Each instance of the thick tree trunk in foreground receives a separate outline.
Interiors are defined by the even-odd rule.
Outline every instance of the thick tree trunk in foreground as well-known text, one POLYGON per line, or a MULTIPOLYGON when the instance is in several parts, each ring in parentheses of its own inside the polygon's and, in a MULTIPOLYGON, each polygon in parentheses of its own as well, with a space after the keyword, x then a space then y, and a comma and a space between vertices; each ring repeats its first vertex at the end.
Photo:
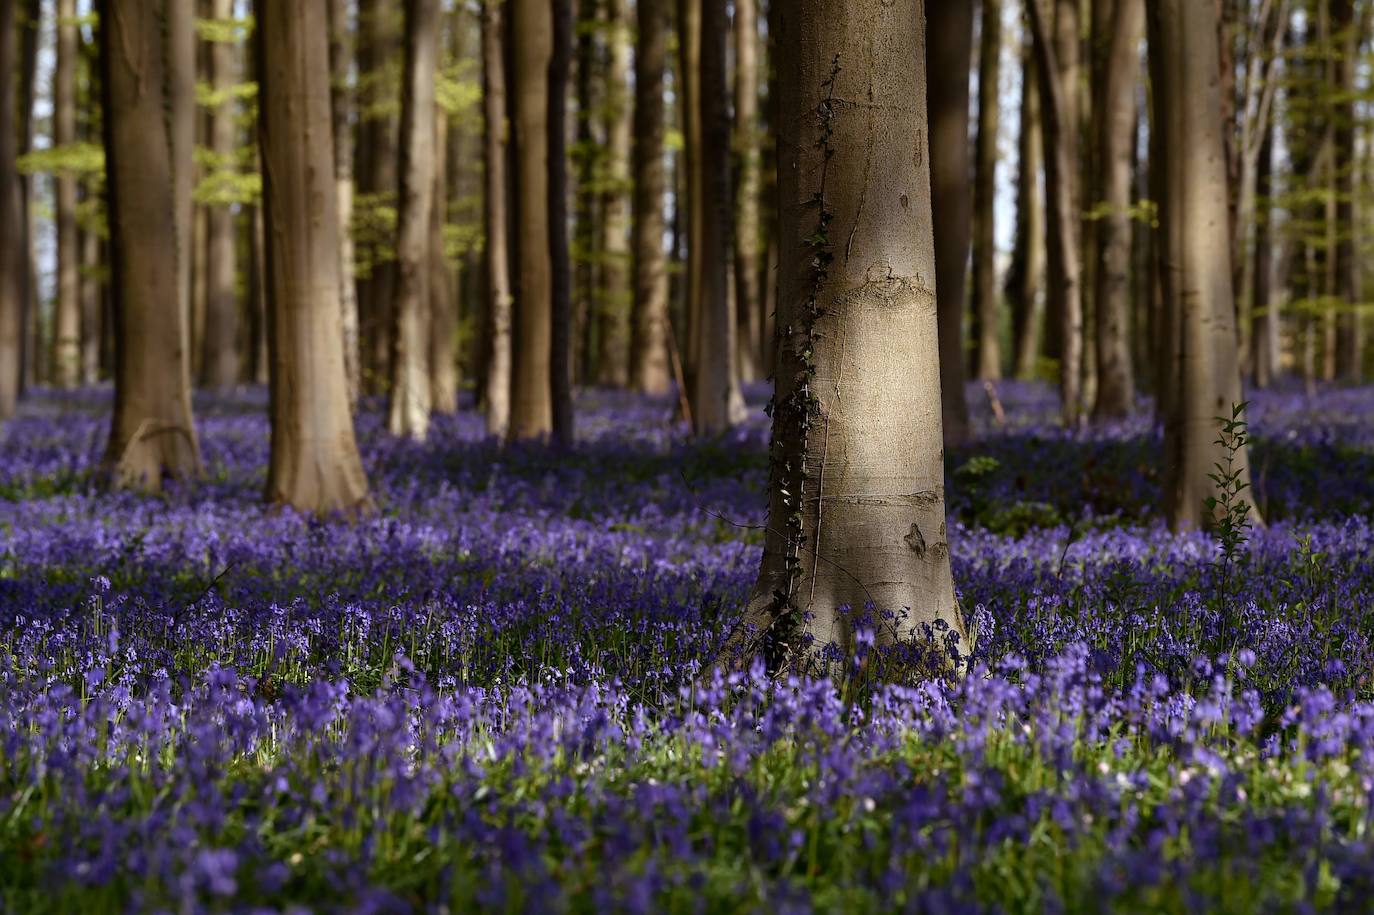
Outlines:
POLYGON ((329 48, 331 72, 331 106, 334 143, 334 166, 337 191, 340 256, 341 313, 345 366, 350 403, 355 403, 361 391, 361 372, 355 248, 352 233, 354 186, 354 153, 352 127, 353 94, 350 83, 353 61, 348 12, 348 0, 328 0, 329 48))
POLYGON ((520 38, 512 42, 512 102, 516 176, 516 248, 513 275, 516 285, 512 398, 509 437, 514 440, 547 437, 553 430, 550 360, 552 349, 552 270, 549 227, 548 74, 553 54, 553 18, 550 0, 510 0, 511 34, 520 38))
POLYGON ((1081 402, 1083 323, 1080 201, 1079 108, 1078 0, 1054 0, 1055 19, 1051 22, 1045 11, 1047 0, 1031 0, 1027 3, 1037 60, 1045 156, 1045 182, 1047 201, 1048 298, 1050 353, 1059 358, 1060 390, 1064 423, 1072 427, 1079 422, 1081 402))
POLYGON ((946 443, 956 445, 968 438, 968 414, 964 386, 963 322, 970 239, 972 192, 969 163, 969 82, 974 4, 937 2, 927 6, 928 99, 929 115, 931 197, 935 223, 939 228, 934 237, 937 291, 939 296, 940 382, 943 400, 943 426, 946 443))
POLYGON ((1103 81, 1095 120, 1100 198, 1097 205, 1096 238, 1098 261, 1096 266, 1095 317, 1098 380, 1094 416, 1099 419, 1122 417, 1134 412, 1135 387, 1131 348, 1130 289, 1132 222, 1130 211, 1132 186, 1132 152, 1135 140, 1137 79, 1139 74, 1139 47, 1144 31, 1144 0, 1113 0, 1108 25, 1110 36, 1101 77, 1103 81))
POLYGON ((851 654, 856 647, 851 623, 867 603, 900 613, 891 628, 879 628, 879 643, 920 633, 920 626, 941 620, 961 632, 945 535, 938 335, 929 182, 924 128, 926 98, 923 5, 919 0, 870 0, 842 5, 826 0, 786 0, 778 14, 779 90, 780 328, 773 421, 769 518, 760 576, 746 616, 727 647, 749 654, 768 644, 779 653, 811 655, 832 640, 851 654), (853 616, 836 612, 840 605, 855 608, 853 616), (882 168, 865 167, 870 155, 882 168), (866 99, 862 108, 843 100, 866 99))
POLYGON ((995 205, 998 149, 1001 30, 1002 0, 982 0, 979 75, 979 96, 974 195, 974 215, 972 307, 976 329, 975 375, 978 379, 993 380, 1001 377, 1000 313, 996 280, 995 205))
POLYGON ((671 382, 667 343, 669 316, 667 262, 663 241, 666 227, 663 208, 666 185, 664 154, 665 113, 664 76, 667 63, 667 0, 637 0, 638 29, 635 62, 635 95, 633 160, 633 201, 632 234, 634 296, 631 353, 631 375, 635 389, 656 396, 667 392, 671 382))
POLYGON ((23 212, 21 197, 21 180, 16 167, 17 148, 15 132, 9 127, 15 123, 16 81, 18 48, 17 3, 6 2, 0 5, 0 420, 12 416, 16 408, 21 379, 24 284, 23 272, 27 270, 27 257, 24 249, 23 212))
POLYGON ((389 394, 388 431, 422 442, 427 433, 431 406, 429 369, 430 307, 429 301, 431 208, 433 204, 435 161, 434 137, 435 93, 439 29, 438 0, 405 0, 405 58, 402 99, 395 299, 391 311, 394 322, 389 394))
POLYGON ((597 383, 622 389, 629 384, 629 359, 631 307, 629 239, 629 212, 631 136, 631 115, 628 92, 630 67, 630 30, 626 0, 606 0, 606 39, 608 46, 604 104, 606 147, 600 222, 601 290, 598 337, 597 383))
POLYGON ((758 37, 757 0, 734 0, 735 86, 734 141, 736 172, 734 281, 738 343, 736 356, 741 378, 751 381, 767 375, 761 361, 760 347, 762 318, 760 256, 760 226, 761 164, 758 122, 758 37))
MULTIPOLYGON (((202 363, 204 384, 212 388, 226 388, 240 381, 237 285, 237 245, 233 210, 226 204, 210 205, 207 216, 206 317, 202 363)), ((220 97, 220 103, 213 113, 211 123, 211 146, 219 168, 231 168, 237 145, 236 113, 233 97, 228 91, 234 84, 234 43, 215 40, 209 50, 212 87, 220 97)), ((213 0, 212 15, 216 20, 229 20, 233 14, 232 0, 213 0)))
MULTIPOLYGON (((54 324, 53 381, 57 387, 70 388, 79 384, 81 364, 80 242, 76 218, 77 196, 77 180, 72 174, 64 172, 54 175, 57 233, 57 283, 54 324)), ((75 18, 76 9, 75 0, 57 0, 57 55, 54 76, 54 143, 60 147, 68 146, 76 141, 76 103, 75 80, 79 54, 79 38, 75 18)))
POLYGON ((1013 332, 1013 370, 1015 377, 1025 380, 1035 377, 1040 350, 1044 303, 1043 286, 1045 267, 1045 213, 1040 188, 1042 161, 1042 144, 1039 114, 1039 92, 1032 46, 1028 43, 1022 54, 1022 76, 1016 195, 1016 237, 1012 260, 1006 280, 1006 292, 1012 310, 1013 332))
POLYGON ((180 262, 189 256, 188 238, 178 235, 179 225, 189 229, 189 219, 178 218, 177 173, 186 174, 191 150, 184 148, 187 159, 179 163, 173 157, 179 149, 175 129, 170 137, 165 113, 169 103, 160 87, 175 88, 167 70, 172 61, 165 55, 163 20, 157 4, 104 0, 99 5, 107 183, 115 325, 115 404, 105 464, 111 486, 158 491, 165 477, 186 478, 200 474, 200 455, 191 411, 187 294, 180 262))
MULTIPOLYGON (((1150 64, 1154 88, 1155 124, 1162 148, 1176 154, 1163 156, 1160 207, 1168 352, 1168 385, 1180 394, 1171 398, 1164 424, 1165 509, 1173 530, 1200 528, 1212 520, 1204 501, 1217 491, 1210 476, 1228 457, 1218 442, 1219 421, 1242 399, 1237 347, 1228 232, 1227 184, 1218 77, 1218 51, 1213 11, 1190 0, 1158 0, 1150 5, 1150 64)), ((1248 484, 1247 454, 1243 448, 1236 456, 1236 468, 1248 484)))
POLYGON ((483 0, 481 34, 483 69, 484 169, 483 217, 485 241, 483 254, 486 279, 486 324, 490 347, 486 360, 484 412, 487 434, 504 437, 509 429, 512 361, 512 296, 509 271, 507 201, 507 144, 508 140, 506 82, 502 40, 502 1, 483 0))
POLYGON ((325 19, 325 0, 262 1, 255 5, 258 24, 255 34, 261 91, 259 118, 267 247, 271 364, 271 454, 266 495, 268 500, 314 514, 358 510, 369 505, 367 483, 355 442, 345 373, 340 305, 338 219, 332 138, 329 61, 326 34, 319 26, 325 19))

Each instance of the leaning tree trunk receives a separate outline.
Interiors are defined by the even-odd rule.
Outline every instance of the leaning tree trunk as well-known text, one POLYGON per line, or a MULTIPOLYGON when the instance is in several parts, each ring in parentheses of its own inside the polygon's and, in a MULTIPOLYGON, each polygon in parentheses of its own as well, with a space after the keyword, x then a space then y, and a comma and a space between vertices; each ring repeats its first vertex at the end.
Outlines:
POLYGON ((738 337, 737 357, 741 378, 752 381, 767 375, 761 364, 762 313, 760 255, 761 156, 758 123, 758 39, 757 0, 735 0, 734 34, 735 58, 735 122, 734 139, 736 175, 734 283, 738 337))
POLYGON ((1078 0, 1054 0, 1056 17, 1052 24, 1044 11, 1045 0, 1028 0, 1027 5, 1037 59, 1045 156, 1045 182, 1047 201, 1048 306, 1050 354, 1058 356, 1063 420, 1070 427, 1078 424, 1081 406, 1083 316, 1079 171, 1078 0))
POLYGON ((626 0, 606 0, 607 57, 606 90, 603 104, 606 142, 601 209, 599 253, 601 258, 597 377, 598 384, 620 388, 628 386, 631 309, 628 196, 630 191, 631 115, 628 95, 630 60, 630 29, 626 0))
POLYGON ((969 254, 972 193, 969 164, 969 75, 972 47, 973 3, 936 2, 928 6, 927 15, 928 82, 931 196, 935 223, 940 229, 935 233, 936 285, 939 295, 940 383, 943 400, 943 427, 946 442, 951 445, 962 443, 970 432, 964 385, 963 319, 966 294, 966 273, 969 254))
POLYGON ((1022 54, 1021 100, 1016 191, 1016 230, 1014 251, 1006 280, 1006 293, 1011 306, 1013 329, 1013 370, 1016 378, 1027 380, 1035 377, 1041 342, 1040 327, 1043 321, 1044 296, 1042 290, 1045 267, 1045 218, 1043 201, 1040 191, 1040 176, 1042 168, 1042 145, 1039 114, 1039 93, 1033 51, 1028 42, 1022 54))
MULTIPOLYGON (((203 381, 210 388, 226 388, 237 384, 240 379, 238 346, 239 328, 237 293, 236 236, 233 211, 227 204, 208 206, 206 278, 206 320, 202 361, 203 381)), ((231 168, 237 145, 236 113, 230 89, 233 85, 235 48, 232 42, 217 40, 212 43, 209 54, 212 86, 220 101, 211 118, 211 146, 219 168, 231 168)), ((229 20, 233 14, 233 0, 212 0, 212 16, 218 20, 229 20)))
POLYGON ((550 0, 509 0, 511 34, 520 38, 512 42, 513 120, 516 176, 515 276, 516 290, 513 351, 514 359, 509 437, 514 440, 547 437, 553 430, 550 360, 552 348, 552 272, 549 225, 548 110, 548 73, 553 54, 553 18, 550 0))
POLYGON ((511 322, 512 298, 509 272, 506 168, 508 143, 506 83, 502 36, 502 0, 485 0, 482 4, 481 40, 482 44, 484 139, 483 144, 484 179, 483 210, 487 327, 490 348, 486 358, 485 399, 484 408, 487 434, 504 438, 509 429, 512 362, 511 322))
POLYGON ((16 122, 16 80, 18 48, 17 8, 13 2, 0 3, 0 128, 0 201, 0 420, 12 416, 16 408, 21 379, 24 285, 23 272, 28 268, 24 245, 21 181, 16 164, 18 151, 15 132, 8 127, 16 122))
POLYGON ((430 305, 429 301, 431 208, 433 204, 435 161, 435 83, 440 25, 438 0, 405 0, 405 48, 402 99, 395 299, 391 311, 394 322, 389 394, 388 429, 392 434, 423 442, 427 433, 431 406, 429 369, 430 305))
POLYGON ((974 203, 972 310, 976 324, 976 376, 984 381, 1001 378, 1000 326, 996 278, 995 217, 1000 81, 1001 23, 1001 0, 982 0, 981 16, 979 95, 974 203))
MULTIPOLYGON (((81 366, 80 240, 76 218, 77 198, 77 180, 69 171, 61 171, 54 177, 57 232, 57 290, 54 321, 53 381, 58 387, 71 388, 80 382, 81 366)), ((76 141, 76 98, 75 81, 79 55, 79 39, 76 21, 76 0, 57 0, 57 55, 54 76, 54 142, 59 147, 67 147, 76 141)))
POLYGON ((1135 141, 1137 80, 1139 67, 1139 46, 1144 30, 1144 0, 1113 0, 1109 22, 1110 36, 1104 62, 1098 112, 1095 118, 1100 200, 1097 205, 1096 238, 1098 261, 1096 268, 1095 319, 1098 382, 1093 415, 1099 419, 1122 417, 1134 412, 1135 388, 1131 348, 1130 274, 1131 270, 1132 222, 1130 211, 1132 187, 1132 152, 1135 141))
POLYGON ((633 160, 633 214, 632 218, 633 286, 631 373, 634 387, 642 393, 660 395, 668 391, 671 381, 667 344, 669 313, 667 263, 663 241, 666 227, 663 208, 666 183, 664 156, 665 111, 664 76, 667 63, 667 0, 637 0, 637 44, 635 58, 635 94, 633 160))
POLYGON ((188 174, 190 152, 169 135, 165 113, 170 104, 161 87, 175 88, 167 73, 176 55, 164 43, 163 16, 158 4, 101 0, 99 11, 109 226, 115 321, 115 403, 105 465, 111 486, 157 491, 165 478, 197 477, 202 467, 191 409, 186 297, 180 262, 190 255, 186 237, 178 234, 179 227, 189 228, 189 219, 178 218, 177 174, 188 174), (188 157, 179 163, 174 157, 181 150, 188 157))
POLYGON ((331 107, 334 144, 334 166, 337 191, 340 253, 341 314, 345 364, 350 403, 355 403, 361 391, 361 377, 358 303, 354 245, 352 229, 354 189, 354 151, 351 124, 354 98, 350 83, 353 60, 348 17, 348 0, 328 0, 329 47, 331 71, 331 107))
MULTIPOLYGON (((1164 422, 1165 510, 1173 530, 1199 528, 1214 519, 1206 500, 1216 492, 1212 476, 1218 464, 1228 466, 1229 454, 1218 442, 1218 417, 1229 416, 1242 399, 1238 358, 1228 232, 1227 180, 1217 73, 1218 50, 1212 10, 1191 0, 1158 0, 1150 5, 1150 58, 1156 124, 1162 149, 1172 151, 1162 161, 1160 216, 1163 251, 1168 376, 1165 382, 1174 390, 1164 422)), ((1247 456, 1243 447, 1233 457, 1242 482, 1249 484, 1247 456)))
POLYGON ((851 654, 857 645, 851 623, 868 603, 898 615, 876 634, 880 643, 919 634, 924 624, 942 623, 963 632, 953 590, 945 529, 938 337, 932 221, 926 148, 925 35, 921 0, 875 0, 841 5, 827 0, 787 0, 778 14, 780 313, 773 420, 769 514, 761 570, 748 609, 726 648, 750 657, 758 648, 814 659, 829 641, 851 654))
POLYGON ((271 450, 267 488, 267 501, 315 514, 361 510, 369 505, 367 483, 355 441, 345 372, 340 302, 338 220, 331 117, 329 56, 326 34, 318 25, 324 21, 326 0, 296 0, 290 4, 264 0, 255 6, 259 99, 259 134, 262 161, 264 218, 267 229, 268 302, 271 360, 271 450))

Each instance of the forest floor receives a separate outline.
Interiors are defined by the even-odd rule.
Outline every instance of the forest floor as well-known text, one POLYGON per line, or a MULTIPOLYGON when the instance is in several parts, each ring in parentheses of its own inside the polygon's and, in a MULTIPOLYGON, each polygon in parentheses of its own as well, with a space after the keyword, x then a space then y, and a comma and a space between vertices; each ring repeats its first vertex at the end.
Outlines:
POLYGON ((978 638, 967 677, 958 683, 912 676, 841 698, 829 682, 719 674, 709 663, 756 573, 766 477, 763 413, 724 441, 695 445, 668 421, 670 405, 604 393, 582 397, 576 451, 498 447, 471 414, 438 419, 424 446, 386 437, 378 403, 359 416, 359 436, 379 512, 360 521, 316 522, 261 506, 268 440, 263 390, 196 401, 208 479, 155 498, 97 493, 91 483, 107 430, 109 392, 38 393, 0 433, 0 911, 469 911, 1247 911, 1363 909, 1374 892, 1374 389, 1256 395, 1251 412, 1256 500, 1270 523, 1229 557, 1207 536, 1169 536, 1159 517, 1159 438, 1147 417, 1074 436, 1053 427, 1054 396, 1038 385, 1001 385, 1008 423, 995 425, 975 388, 976 441, 947 455, 954 577, 978 638))

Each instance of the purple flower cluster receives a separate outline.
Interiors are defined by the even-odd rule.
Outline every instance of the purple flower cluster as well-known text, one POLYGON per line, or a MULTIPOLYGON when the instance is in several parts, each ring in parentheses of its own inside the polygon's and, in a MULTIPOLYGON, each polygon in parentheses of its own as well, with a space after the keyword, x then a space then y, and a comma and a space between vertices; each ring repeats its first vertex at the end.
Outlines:
POLYGON ((1374 687, 1374 529, 1368 521, 1374 486, 1339 455, 1374 453, 1374 392, 1330 392, 1312 404, 1286 394, 1258 398, 1252 413, 1273 525, 1255 533, 1237 574, 1222 579, 1211 539, 1169 536, 1158 521, 1148 421, 1074 437, 1049 428, 1053 404, 1038 387, 1009 385, 1000 393, 1012 420, 1001 429, 979 410, 980 437, 951 458, 951 536, 959 594, 976 634, 967 677, 957 682, 910 675, 845 696, 829 682, 719 671, 710 664, 757 570, 766 427, 759 417, 725 441, 693 445, 670 420, 670 404, 601 393, 583 399, 576 451, 499 447, 471 414, 439 419, 423 446, 386 437, 374 406, 359 418, 360 440, 380 511, 364 520, 319 522, 260 505, 268 438, 261 391, 197 402, 208 479, 157 498, 99 494, 89 485, 103 437, 108 393, 42 394, 0 432, 0 911, 328 911, 1068 911, 1355 910, 1374 895, 1374 687), (988 523, 1016 505, 1050 505, 988 523))

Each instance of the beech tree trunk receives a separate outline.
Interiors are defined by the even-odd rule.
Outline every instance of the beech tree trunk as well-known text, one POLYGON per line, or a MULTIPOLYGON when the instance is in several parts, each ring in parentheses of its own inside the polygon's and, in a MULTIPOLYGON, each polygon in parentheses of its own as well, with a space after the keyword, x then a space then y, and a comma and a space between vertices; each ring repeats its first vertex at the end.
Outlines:
POLYGON ((972 210, 972 191, 969 155, 969 90, 974 4, 937 2, 927 5, 928 90, 931 195, 935 223, 939 228, 934 237, 937 291, 939 295, 940 384, 943 400, 943 426, 946 444, 955 445, 966 440, 970 431, 964 385, 965 378, 963 328, 972 210))
POLYGON ((1098 381, 1093 415, 1098 419, 1125 417, 1135 410, 1135 386, 1131 346, 1131 271, 1132 221, 1130 212, 1132 188, 1132 152, 1135 140, 1137 79, 1139 72, 1139 47, 1144 31, 1144 0, 1111 0, 1106 27, 1110 29, 1101 78, 1100 108, 1095 117, 1099 200, 1095 207, 1097 263, 1095 321, 1098 381))
POLYGON ((547 437, 554 431, 551 379, 553 285, 549 223, 549 189, 548 74, 552 60, 554 19, 550 0, 509 0, 511 34, 519 38, 511 42, 513 86, 512 103, 516 174, 515 279, 514 361, 509 436, 513 440, 547 437))
POLYGON ((0 3, 0 419, 10 418, 15 412, 22 377, 24 297, 25 293, 23 274, 27 269, 27 258, 24 247, 23 216, 21 181, 16 164, 18 152, 15 131, 9 128, 16 122, 16 83, 18 47, 17 3, 0 3))
MULTIPOLYGON (((175 116, 169 131, 166 110, 176 111, 176 96, 182 79, 172 77, 168 67, 185 63, 173 42, 164 41, 164 11, 159 3, 101 0, 99 10, 108 207, 115 322, 115 402, 105 465, 110 485, 157 492, 166 478, 194 478, 202 469, 191 407, 186 273, 182 263, 188 256, 189 213, 180 210, 179 176, 189 176, 190 149, 179 136, 175 116)), ((177 37, 170 20, 166 31, 177 37)))
POLYGON ((547 107, 546 135, 547 139, 547 245, 550 281, 550 343, 549 370, 553 441, 561 447, 570 447, 573 441, 572 366, 572 331, 571 270, 568 229, 567 100, 572 54, 573 0, 552 0, 554 25, 553 46, 546 77, 547 107))
POLYGON ((921 0, 877 0, 844 4, 824 0, 785 0, 777 15, 779 118, 780 337, 774 400, 769 515, 760 575, 745 615, 726 648, 748 657, 760 648, 802 665, 832 641, 851 657, 857 648, 852 624, 867 604, 899 614, 875 633, 880 644, 920 635, 922 624, 942 623, 963 634, 954 596, 945 528, 937 304, 930 280, 936 275, 926 135, 926 41, 921 0))
POLYGON ((760 349, 762 318, 760 244, 761 157, 758 118, 758 21, 757 0, 734 0, 735 85, 734 140, 736 172, 736 201, 734 277, 738 345, 736 357, 741 378, 752 381, 766 375, 760 349))
POLYGON ((1044 304, 1043 286, 1045 267, 1045 216, 1040 184, 1043 157, 1039 113, 1039 92, 1032 46, 1029 40, 1023 48, 1016 198, 1016 235, 1012 259, 1006 280, 1006 293, 1011 307, 1013 323, 1013 371, 1017 378, 1026 380, 1035 378, 1040 351, 1044 304))
POLYGON ((354 157, 352 119, 354 97, 350 83, 354 57, 351 43, 347 0, 328 0, 329 49, 331 72, 331 107, 334 144, 334 167, 339 225, 341 318, 349 402, 355 405, 361 392, 361 367, 355 245, 352 231, 354 191, 354 157))
POLYGON ((696 396, 695 383, 699 360, 701 288, 705 275, 702 261, 704 224, 700 214, 704 211, 702 154, 704 150, 701 115, 701 21, 703 0, 677 0, 677 27, 678 63, 674 82, 676 104, 682 136, 682 147, 679 153, 680 178, 676 183, 680 198, 676 203, 683 230, 679 242, 685 241, 685 258, 681 258, 679 280, 683 294, 683 333, 679 341, 687 399, 692 401, 696 396))
MULTIPOLYGON (((360 82, 358 144, 355 158, 357 194, 371 205, 395 206, 398 183, 398 117, 388 102, 398 95, 387 73, 395 73, 395 61, 399 53, 402 15, 396 5, 388 0, 360 0, 359 11, 357 69, 366 82, 360 82)), ((366 258, 369 269, 357 284, 363 391, 381 394, 391 376, 390 362, 394 321, 391 311, 395 299, 396 267, 390 244, 372 242, 366 250, 355 249, 355 257, 366 258)))
MULTIPOLYGON (((1222 133, 1218 49, 1213 9, 1189 0, 1158 0, 1150 5, 1150 60, 1156 123, 1161 148, 1172 153, 1162 157, 1160 216, 1169 386, 1178 393, 1171 397, 1164 421, 1165 509, 1172 530, 1199 528, 1214 520, 1205 500, 1217 490, 1211 477, 1217 464, 1227 466, 1228 454, 1218 443, 1219 417, 1231 415, 1233 406, 1242 401, 1229 247, 1226 161, 1222 133)), ((1234 456, 1243 481, 1249 483, 1247 455, 1243 448, 1234 456)))
POLYGON ((669 314, 667 260, 663 242, 666 226, 663 207, 667 181, 664 157, 665 112, 664 77, 667 61, 667 0, 638 0, 633 150, 633 205, 632 228, 633 310, 631 356, 631 372, 635 388, 644 394, 661 395, 668 391, 672 380, 667 347, 669 314))
POLYGON ((597 353, 596 341, 602 304, 597 279, 602 239, 598 230, 599 174, 605 159, 605 148, 594 132, 599 98, 596 89, 606 83, 600 72, 597 37, 600 27, 598 0, 579 0, 575 55, 576 75, 575 85, 576 121, 573 159, 575 168, 573 216, 574 226, 574 247, 578 254, 573 276, 574 320, 572 335, 574 346, 573 364, 578 380, 585 381, 595 377, 597 353))
POLYGON ((1257 164, 1256 175, 1257 201, 1255 218, 1251 317, 1252 323, 1251 341, 1253 382, 1257 388, 1268 388, 1277 377, 1279 361, 1279 315, 1277 305, 1273 298, 1273 236, 1272 175, 1274 151, 1274 127, 1272 119, 1266 126, 1257 164))
MULTIPOLYGON (((22 243, 22 343, 21 392, 46 378, 48 355, 42 346, 38 294, 37 271, 33 242, 35 234, 35 214, 32 200, 34 180, 33 175, 20 175, 22 243)), ((39 28, 42 8, 41 0, 11 0, 25 3, 20 15, 18 128, 19 136, 18 153, 23 156, 33 150, 33 115, 36 93, 39 28)))
POLYGON ((975 376, 983 380, 995 380, 1001 377, 1000 313, 996 277, 995 207, 998 150, 1001 30, 1002 0, 982 0, 979 74, 979 94, 974 202, 972 310, 976 326, 975 376))
MULTIPOLYGON (((54 176, 57 241, 57 282, 54 323, 53 382, 59 388, 73 388, 79 383, 81 371, 80 243, 76 219, 77 180, 70 172, 60 172, 54 176)), ((57 50, 53 92, 54 98, 53 142, 59 147, 69 147, 76 139, 76 109, 75 80, 78 63, 79 38, 75 21, 75 0, 58 0, 56 7, 57 19, 57 50)))
MULTIPOLYGON (((434 176, 428 235, 428 284, 430 332, 428 360, 431 405, 434 412, 449 415, 457 412, 459 380, 457 354, 459 313, 454 293, 454 276, 446 254, 445 234, 450 194, 450 118, 442 106, 436 104, 434 111, 434 176)), ((465 30, 455 11, 449 21, 452 60, 461 60, 465 55, 465 30)))
POLYGON ((508 140, 506 82, 502 37, 502 0, 483 0, 481 30, 483 71, 484 167, 483 217, 485 241, 483 254, 486 279, 486 323, 490 347, 486 360, 484 413, 488 435, 506 437, 509 428, 512 379, 512 295, 509 272, 507 202, 507 146, 508 140))
POLYGON ((79 283, 81 306, 81 383, 87 386, 94 385, 100 379, 101 359, 101 341, 103 333, 102 310, 102 284, 96 275, 100 268, 100 239, 95 231, 86 230, 80 233, 80 245, 81 267, 79 283))
POLYGON ((1360 227, 1357 204, 1359 159, 1356 143, 1359 55, 1362 44, 1354 0, 1331 0, 1333 39, 1340 53, 1332 63, 1336 78, 1332 88, 1339 93, 1334 112, 1335 226, 1337 237, 1335 254, 1336 296, 1340 303, 1335 352, 1335 374, 1344 384, 1358 384, 1362 381, 1363 328, 1359 309, 1362 304, 1360 227))
POLYGON ((1081 406, 1083 316, 1082 312, 1081 207, 1079 138, 1080 122, 1079 78, 1081 51, 1079 44, 1079 13, 1077 0, 1053 0, 1055 18, 1051 22, 1044 8, 1047 0, 1031 0, 1027 3, 1037 61, 1045 158, 1045 181, 1047 200, 1048 305, 1051 355, 1059 358, 1060 390, 1064 423, 1070 427, 1078 425, 1081 406))
MULTIPOLYGON (((196 48, 195 11, 189 0, 153 0, 154 5, 163 4, 166 49, 167 123, 167 132, 170 137, 175 229, 178 248, 176 256, 178 301, 189 314, 193 307, 192 292, 195 235, 193 223, 195 208, 192 197, 195 180, 194 156, 198 109, 195 96, 195 88, 198 76, 196 48)), ((193 317, 186 326, 193 331, 198 327, 193 317)), ((116 0, 119 7, 128 6, 127 0, 116 0)), ((194 359, 199 350, 192 348, 188 354, 194 359)))
POLYGON ((395 299, 391 312, 394 318, 388 426, 390 433, 423 442, 427 433, 431 406, 430 392, 429 347, 431 330, 429 297, 431 221, 435 167, 435 76, 438 64, 438 38, 440 30, 438 0, 405 0, 405 51, 402 99, 395 299))
POLYGON ((267 501, 315 514, 358 511, 369 507, 367 483, 356 446, 348 396, 341 326, 337 192, 334 165, 329 58, 326 32, 320 26, 326 16, 326 0, 262 1, 255 5, 259 100, 259 122, 267 248, 272 437, 267 489, 267 501))
MULTIPOLYGON (((206 317, 202 366, 204 385, 213 388, 226 388, 237 384, 240 379, 237 287, 236 238, 233 210, 227 204, 209 205, 207 214, 206 317)), ((234 44, 224 41, 213 41, 209 49, 211 85, 222 100, 210 117, 211 149, 215 155, 218 168, 231 169, 237 145, 236 113, 230 90, 234 83, 234 44)), ((212 17, 217 20, 229 20, 233 14, 232 0, 212 0, 212 17)))
POLYGON ((607 61, 603 107, 606 140, 601 211, 599 252, 601 263, 597 372, 597 383, 622 389, 629 384, 629 361, 631 306, 632 299, 629 242, 629 213, 631 137, 631 114, 628 91, 630 72, 630 44, 629 15, 626 0, 606 0, 606 20, 607 61))

